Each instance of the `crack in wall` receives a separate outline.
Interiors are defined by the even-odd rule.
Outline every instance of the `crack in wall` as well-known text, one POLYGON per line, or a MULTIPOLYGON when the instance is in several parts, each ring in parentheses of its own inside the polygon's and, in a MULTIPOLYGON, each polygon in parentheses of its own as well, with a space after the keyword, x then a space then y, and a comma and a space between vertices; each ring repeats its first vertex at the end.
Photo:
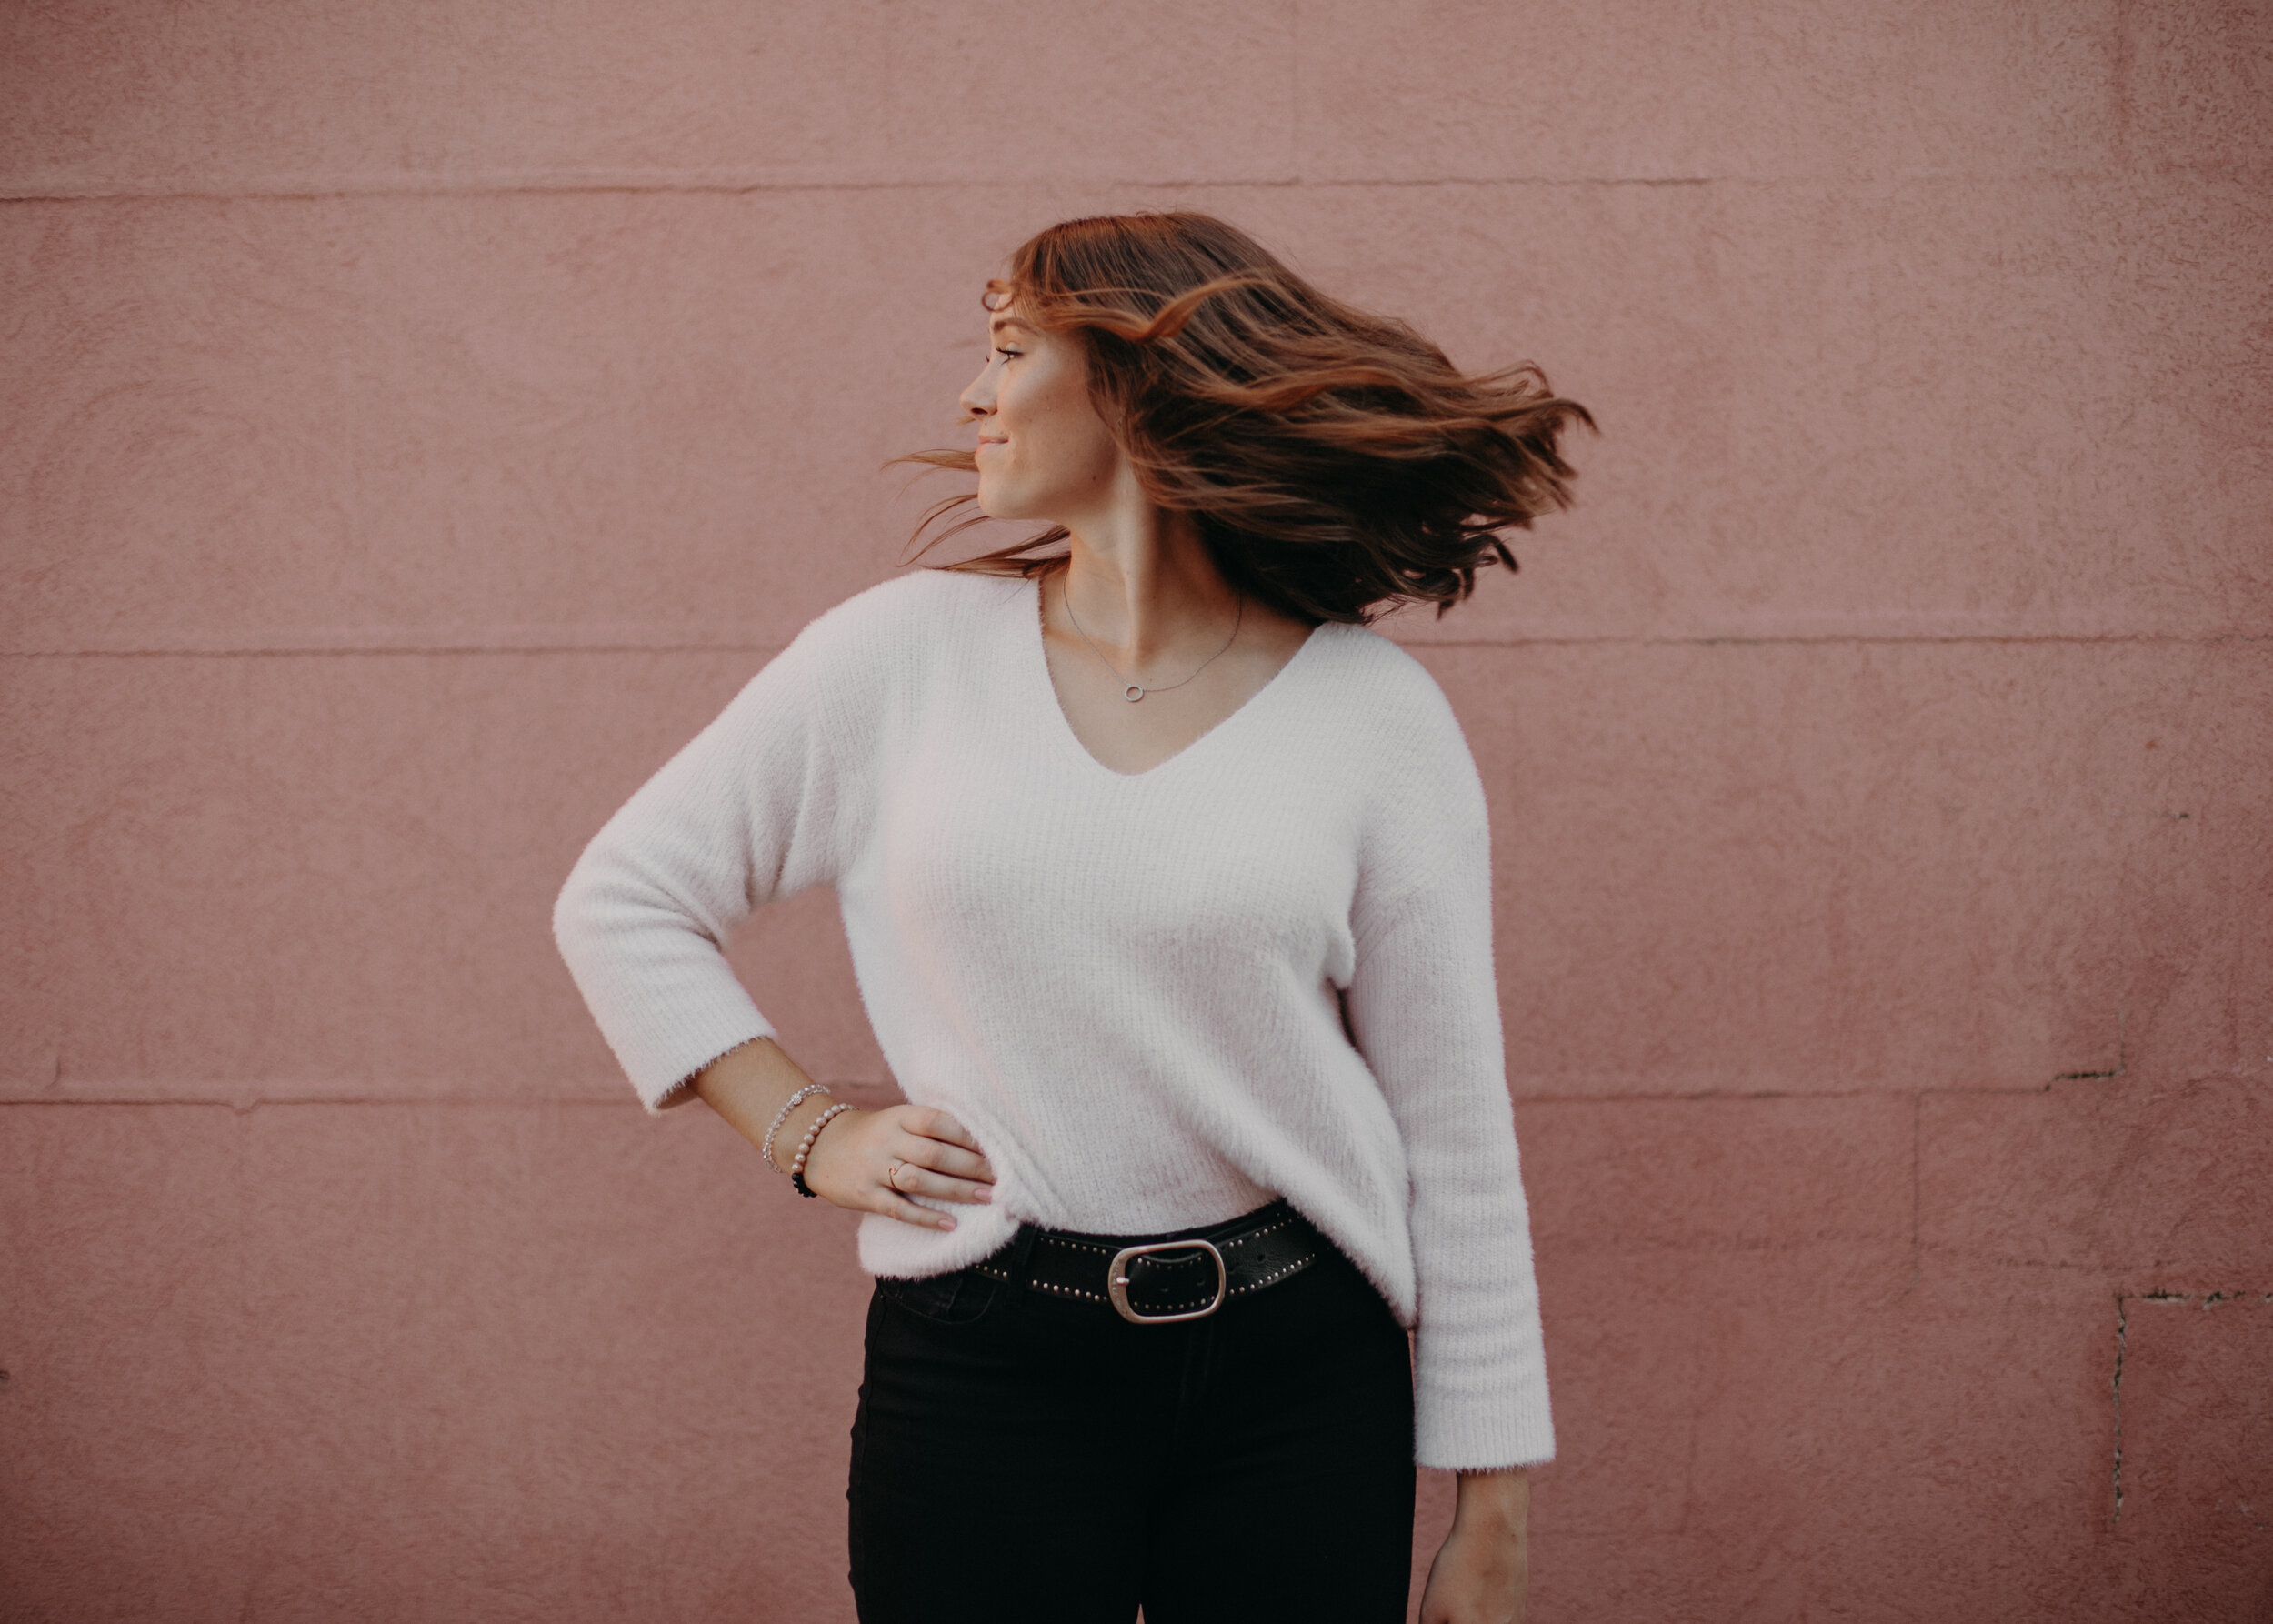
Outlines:
POLYGON ((2056 1074, 2054 1081, 2109 1079, 2123 1077, 2128 1069, 2128 1044, 2125 1011, 2118 1010, 2118 1054, 2117 1066, 2112 1069, 2068 1071, 2056 1074))
POLYGON ((2122 1513, 2124 1494, 2122 1479, 2123 1452, 2121 1391, 2128 1336, 2128 1315, 2125 1298, 2119 1294, 2117 1298, 2118 1319, 2116 1352, 2111 1387, 2111 1402, 2113 1427, 2113 1453, 2112 1481, 2113 1509, 2111 1521, 2118 1525, 2122 1513))
POLYGON ((2159 1306, 2198 1306, 2206 1312, 2221 1303, 2252 1301, 2273 1306, 2273 1291, 2222 1290, 2197 1294, 2158 1288, 2151 1291, 2116 1296, 2118 1320, 2115 1358, 2111 1382, 2113 1447, 2112 1479, 2113 1510, 2111 1520, 2119 1524, 2124 1502, 2121 1391, 2128 1348, 2128 1309, 2134 1303, 2159 1306))

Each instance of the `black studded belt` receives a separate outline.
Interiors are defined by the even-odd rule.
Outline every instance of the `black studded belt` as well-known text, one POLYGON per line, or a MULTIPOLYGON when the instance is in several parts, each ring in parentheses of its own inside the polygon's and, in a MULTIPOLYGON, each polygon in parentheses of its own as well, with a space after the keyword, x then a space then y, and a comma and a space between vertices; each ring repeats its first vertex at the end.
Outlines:
POLYGON ((1228 1300, 1254 1293, 1295 1275, 1333 1252, 1332 1244, 1283 1198, 1227 1223, 1172 1235, 1142 1238, 1093 1235, 1023 1226, 1014 1241, 972 1268, 996 1279, 1017 1281, 1053 1296, 1090 1301, 1111 1308, 1131 1323, 1157 1325, 1212 1315, 1228 1300))

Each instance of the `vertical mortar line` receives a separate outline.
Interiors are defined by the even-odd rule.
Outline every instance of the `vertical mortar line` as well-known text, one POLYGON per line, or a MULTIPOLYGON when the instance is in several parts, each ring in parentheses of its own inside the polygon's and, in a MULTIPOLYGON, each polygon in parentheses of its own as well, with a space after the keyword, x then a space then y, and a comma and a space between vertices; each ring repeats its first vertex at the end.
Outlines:
POLYGON ((2127 1343, 2128 1324, 2126 1298, 2118 1293, 2116 1299, 2118 1313, 2116 1352, 2111 1387, 2113 1448, 2112 1482, 2113 1506, 2112 1522, 2119 1524, 2123 1500, 2122 1474, 2122 1429, 2120 1408, 2120 1391, 2127 1343))
POLYGON ((2119 167, 2129 167, 2132 159, 2131 82, 2134 66, 2134 22, 2132 0, 2117 0, 2115 10, 2115 38, 2111 74, 2109 118, 2115 161, 2119 167))
POLYGON ((1913 1095, 1912 1172, 1912 1287, 1917 1287, 1921 1276, 1922 1184, 1922 1108, 1924 1094, 1922 1090, 1913 1095))
MULTIPOLYGON (((254 1111, 259 1101, 240 1088, 238 1099, 229 1104, 234 1187, 231 1192, 235 1256, 232 1284, 236 1321, 249 1346, 257 1339, 257 1318, 251 1290, 254 1219, 252 1210, 254 1111)), ((255 1624, 257 1600, 268 1565, 256 1558, 244 1569, 235 1624, 255 1624)), ((240 1435, 255 1430, 254 1418, 248 1413, 243 1417, 240 1435)), ((248 1460, 244 1477, 248 1483, 256 1478, 248 1460)))
POLYGON ((1302 142, 1303 113, 1302 35, 1302 0, 1288 0, 1289 151, 1289 171, 1292 181, 1298 186, 1306 178, 1302 142))

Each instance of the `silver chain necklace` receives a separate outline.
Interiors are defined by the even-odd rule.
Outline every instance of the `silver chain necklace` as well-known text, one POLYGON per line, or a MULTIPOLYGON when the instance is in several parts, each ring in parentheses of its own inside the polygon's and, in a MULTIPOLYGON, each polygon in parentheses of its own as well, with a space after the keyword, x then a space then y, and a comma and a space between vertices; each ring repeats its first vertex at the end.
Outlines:
POLYGON ((1072 607, 1067 580, 1061 578, 1061 599, 1070 623, 1096 657, 1119 680, 1125 684, 1124 697, 1130 703, 1139 702, 1149 693, 1168 691, 1189 683, 1232 646, 1239 633, 1244 615, 1244 595, 1237 597, 1234 627, 1225 644, 1177 683, 1147 687, 1129 680, 1113 666, 1082 627, 1072 607))

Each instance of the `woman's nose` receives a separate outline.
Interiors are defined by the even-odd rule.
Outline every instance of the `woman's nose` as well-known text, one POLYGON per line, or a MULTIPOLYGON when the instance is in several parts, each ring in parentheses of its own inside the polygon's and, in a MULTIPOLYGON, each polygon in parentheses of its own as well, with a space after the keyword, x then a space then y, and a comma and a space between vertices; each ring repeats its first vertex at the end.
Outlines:
POLYGON ((989 415, 993 408, 992 391, 986 387, 987 373, 983 368, 981 373, 959 396, 959 405, 968 416, 976 417, 989 415))

